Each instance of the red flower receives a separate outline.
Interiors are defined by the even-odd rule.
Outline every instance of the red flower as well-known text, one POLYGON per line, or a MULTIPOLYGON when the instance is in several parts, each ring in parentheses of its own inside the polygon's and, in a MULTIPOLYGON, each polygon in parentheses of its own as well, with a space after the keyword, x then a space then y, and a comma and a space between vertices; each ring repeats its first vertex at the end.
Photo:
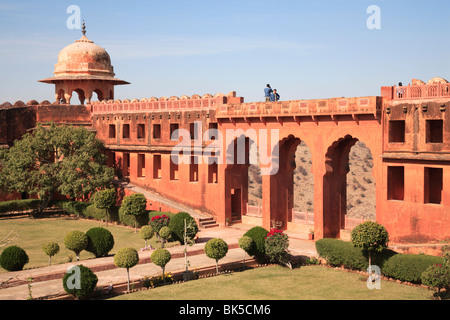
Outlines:
POLYGON ((273 236, 277 234, 283 235, 283 234, 282 230, 272 228, 265 238, 267 239, 268 238, 273 236))

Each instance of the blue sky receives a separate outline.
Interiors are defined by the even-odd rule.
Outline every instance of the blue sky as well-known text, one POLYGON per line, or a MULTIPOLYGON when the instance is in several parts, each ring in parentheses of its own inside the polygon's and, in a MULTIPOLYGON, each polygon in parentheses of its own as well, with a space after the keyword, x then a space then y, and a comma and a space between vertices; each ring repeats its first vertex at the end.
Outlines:
POLYGON ((223 0, 198 1, 193 0, 109 1, 18 1, 0 0, 0 103, 5 101, 54 100, 54 89, 52 85, 37 82, 37 80, 52 76, 58 53, 61 49, 81 37, 81 31, 67 28, 66 21, 70 16, 66 9, 71 5, 77 5, 81 10, 81 19, 85 20, 88 38, 107 50, 111 57, 117 78, 129 81, 130 85, 116 87, 116 99, 188 95, 235 91, 248 102, 263 100, 263 88, 268 83, 278 90, 283 100, 379 95, 381 86, 402 82, 407 85, 413 77, 426 81, 437 75, 450 80, 450 34, 450 0, 415 1, 411 0, 341 0, 319 1, 281 0, 277 1, 223 0), (381 13, 381 30, 370 30, 365 23, 371 15, 366 12, 369 5, 378 5, 381 13))

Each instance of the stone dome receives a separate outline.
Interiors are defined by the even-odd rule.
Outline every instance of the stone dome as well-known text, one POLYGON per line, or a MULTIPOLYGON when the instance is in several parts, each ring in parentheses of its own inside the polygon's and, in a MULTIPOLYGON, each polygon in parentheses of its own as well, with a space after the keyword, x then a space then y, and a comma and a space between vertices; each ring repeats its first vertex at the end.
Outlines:
POLYGON ((427 82, 427 85, 441 83, 448 83, 448 81, 440 77, 435 77, 431 79, 427 82))
POLYGON ((114 100, 114 86, 130 84, 129 82, 115 78, 110 57, 106 50, 97 45, 86 37, 85 25, 83 21, 82 37, 73 43, 65 47, 59 52, 57 61, 54 71, 54 76, 46 79, 39 80, 39 82, 51 84, 55 84, 55 103, 63 103, 70 104, 71 99, 74 92, 78 95, 81 104, 90 103, 94 94, 97 94, 98 100, 114 100))
POLYGON ((112 66, 110 57, 106 50, 95 44, 84 35, 80 39, 62 49, 58 55, 58 60, 54 72, 55 76, 59 76, 72 75, 76 76, 87 75, 93 75, 110 77, 114 77, 113 67, 112 66))

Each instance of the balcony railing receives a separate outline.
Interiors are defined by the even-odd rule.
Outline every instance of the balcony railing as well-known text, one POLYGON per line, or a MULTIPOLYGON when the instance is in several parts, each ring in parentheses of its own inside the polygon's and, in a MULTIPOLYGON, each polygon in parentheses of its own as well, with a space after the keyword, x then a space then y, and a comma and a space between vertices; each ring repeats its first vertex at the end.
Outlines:
POLYGON ((396 100, 423 99, 450 98, 450 83, 435 83, 437 84, 421 85, 395 86, 393 88, 393 99, 396 100))

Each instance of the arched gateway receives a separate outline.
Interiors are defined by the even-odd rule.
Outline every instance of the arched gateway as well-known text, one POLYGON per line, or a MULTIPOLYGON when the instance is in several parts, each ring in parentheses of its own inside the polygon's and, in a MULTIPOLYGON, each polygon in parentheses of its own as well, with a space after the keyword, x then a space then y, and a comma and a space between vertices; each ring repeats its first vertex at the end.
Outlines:
MULTIPOLYGON (((293 173, 295 169, 295 151, 302 140, 309 146, 312 156, 312 173, 314 177, 314 229, 317 237, 339 237, 341 229, 345 227, 347 173, 349 149, 359 140, 364 141, 371 151, 374 159, 373 175, 377 181, 381 170, 382 136, 381 113, 381 101, 376 97, 358 98, 278 102, 274 103, 248 103, 237 106, 229 105, 219 110, 216 116, 223 132, 238 130, 242 132, 256 132, 258 147, 261 155, 261 149, 268 150, 272 155, 272 170, 262 174, 262 193, 263 227, 270 228, 275 221, 281 229, 286 229, 292 220, 293 204, 293 173), (275 144, 269 136, 278 138, 275 144)), ((245 167, 240 173, 232 177, 233 185, 246 184, 247 175, 241 173, 247 171, 245 167)), ((225 182, 225 196, 231 200, 236 189, 225 182)), ((232 208, 231 204, 225 207, 225 218, 232 219, 232 208)), ((228 163, 223 176, 228 177, 234 165, 228 163)), ((377 197, 382 194, 382 190, 377 190, 377 197)))

